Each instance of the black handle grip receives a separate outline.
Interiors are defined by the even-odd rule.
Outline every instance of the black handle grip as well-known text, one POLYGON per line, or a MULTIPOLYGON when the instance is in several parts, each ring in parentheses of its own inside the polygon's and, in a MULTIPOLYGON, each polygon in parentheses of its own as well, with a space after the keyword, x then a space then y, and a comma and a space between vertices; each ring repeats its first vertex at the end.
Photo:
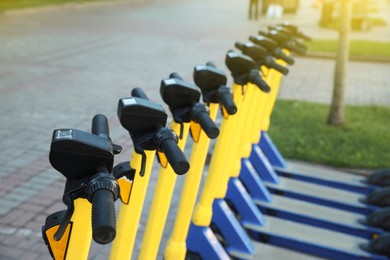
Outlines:
POLYGON ((94 116, 92 120, 92 128, 91 132, 96 135, 110 139, 109 138, 109 129, 107 117, 101 114, 98 114, 94 116))
POLYGON ((258 30, 258 34, 265 37, 268 37, 268 33, 264 31, 260 30, 259 32, 258 30))
POLYGON ((302 48, 301 48, 292 42, 288 42, 286 45, 286 48, 293 52, 294 52, 300 55, 304 55, 306 52, 306 50, 302 48))
POLYGON ((256 85, 257 86, 264 92, 267 93, 269 93, 271 90, 270 86, 263 80, 259 74, 259 72, 257 69, 253 69, 249 74, 249 82, 256 85))
POLYGON ((287 28, 295 33, 298 31, 298 26, 291 24, 288 22, 284 22, 280 24, 277 25, 279 26, 283 26, 283 27, 287 28))
POLYGON ((218 128, 210 117, 207 109, 203 104, 197 103, 192 107, 192 108, 190 112, 190 116, 193 121, 200 124, 201 128, 202 128, 209 138, 213 139, 217 137, 219 134, 219 130, 218 128))
POLYGON ((294 60, 291 56, 286 55, 286 53, 284 53, 282 49, 278 48, 274 50, 274 57, 279 58, 277 59, 281 59, 287 63, 287 64, 292 65, 293 65, 295 61, 294 60))
POLYGON ((257 44, 257 40, 255 36, 251 35, 250 37, 249 35, 249 39, 250 41, 255 43, 256 44, 257 44))
POLYGON ((278 71, 284 75, 287 75, 289 71, 287 68, 275 62, 275 61, 272 56, 268 56, 265 60, 265 65, 266 67, 274 69, 278 71))
POLYGON ((205 64, 208 66, 212 66, 210 67, 216 68, 216 65, 212 62, 210 61, 205 64))
POLYGON ((109 190, 105 189, 99 189, 92 194, 91 203, 92 201, 92 233, 94 241, 100 244, 107 244, 113 241, 116 235, 116 221, 115 214, 114 197, 113 193, 109 190))
POLYGON ((306 44, 301 40, 298 39, 294 41, 295 45, 303 50, 307 51, 308 48, 306 44))
POLYGON ((225 86, 223 86, 218 89, 217 94, 219 102, 224 108, 230 116, 236 113, 237 112, 237 108, 235 104, 229 89, 225 86))
POLYGON ((286 28, 287 28, 292 31, 294 35, 307 41, 311 41, 312 40, 311 37, 308 36, 300 31, 299 32, 299 28, 295 25, 294 25, 287 23, 283 23, 281 24, 277 24, 286 28))
POLYGON ((306 49, 298 46, 296 44, 293 48, 293 52, 295 52, 300 55, 305 55, 306 53, 306 49))
POLYGON ((186 158, 184 154, 180 149, 174 139, 172 139, 168 138, 162 142, 160 147, 161 149, 164 153, 168 161, 172 167, 175 173, 179 175, 182 175, 188 172, 190 165, 186 158))
POLYGON ((312 38, 309 36, 308 36, 305 34, 301 32, 297 32, 297 34, 296 35, 300 38, 306 41, 312 41, 312 38))
POLYGON ((182 80, 182 77, 176 72, 174 72, 170 74, 169 78, 173 78, 182 80))
POLYGON ((207 112, 201 112, 197 114, 195 119, 194 121, 200 124, 201 127, 206 134, 210 139, 215 139, 219 134, 219 130, 218 128, 207 112))
POLYGON ((138 88, 134 88, 131 92, 131 95, 134 97, 136 97, 144 99, 149 100, 149 99, 146 94, 142 89, 137 87, 138 88))
POLYGON ((245 45, 244 44, 240 42, 236 42, 235 45, 236 48, 242 51, 243 51, 245 45))

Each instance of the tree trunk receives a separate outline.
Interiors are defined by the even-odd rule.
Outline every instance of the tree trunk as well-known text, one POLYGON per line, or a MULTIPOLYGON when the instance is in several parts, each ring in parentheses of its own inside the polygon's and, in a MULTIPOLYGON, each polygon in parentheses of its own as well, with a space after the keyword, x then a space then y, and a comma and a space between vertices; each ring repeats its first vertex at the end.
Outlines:
POLYGON ((349 35, 351 26, 352 8, 352 0, 339 0, 340 4, 339 21, 340 19, 339 38, 337 56, 336 60, 334 77, 334 81, 332 102, 329 113, 328 120, 328 124, 335 125, 343 125, 345 121, 344 118, 344 97, 346 85, 347 75, 347 67, 349 56, 349 35))

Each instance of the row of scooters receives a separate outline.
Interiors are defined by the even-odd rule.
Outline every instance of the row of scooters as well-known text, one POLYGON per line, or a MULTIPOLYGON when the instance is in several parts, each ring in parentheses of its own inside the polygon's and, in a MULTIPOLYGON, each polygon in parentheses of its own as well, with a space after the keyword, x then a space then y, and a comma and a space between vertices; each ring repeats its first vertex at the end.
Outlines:
POLYGON ((131 96, 119 99, 117 113, 120 123, 129 133, 133 143, 133 149, 130 161, 114 165, 114 155, 120 153, 122 148, 110 140, 107 117, 97 114, 93 119, 91 133, 72 128, 54 130, 49 157, 51 165, 67 178, 63 198, 67 209, 48 216, 42 230, 43 237, 54 259, 87 259, 92 237, 99 244, 112 243, 110 259, 132 259, 140 220, 155 155, 161 165, 138 259, 157 259, 177 176, 186 174, 173 229, 164 251, 164 259, 246 259, 262 253, 256 251, 253 240, 326 258, 343 259, 388 259, 390 252, 390 171, 385 169, 377 171, 368 178, 333 172, 299 172, 291 170, 267 133, 272 112, 283 75, 288 75, 287 64, 292 65, 294 60, 290 53, 302 55, 306 52, 305 40, 311 40, 294 25, 284 22, 250 37, 250 42, 236 42, 235 47, 242 52, 229 50, 224 59, 234 81, 232 89, 228 88, 226 74, 211 62, 194 67, 194 84, 184 80, 176 73, 161 81, 160 92, 162 99, 168 106, 173 118, 171 125, 167 127, 168 116, 162 106, 150 100, 140 88, 133 89, 131 96), (189 161, 183 152, 189 135, 193 140, 191 155, 189 161), (217 127, 215 120, 221 110, 222 124, 217 127), (205 168, 207 153, 212 153, 209 168, 205 168), (118 218, 116 218, 115 202, 121 200, 118 218), (209 151, 210 139, 216 139, 213 151, 209 151), (201 186, 203 171, 208 172, 201 186))

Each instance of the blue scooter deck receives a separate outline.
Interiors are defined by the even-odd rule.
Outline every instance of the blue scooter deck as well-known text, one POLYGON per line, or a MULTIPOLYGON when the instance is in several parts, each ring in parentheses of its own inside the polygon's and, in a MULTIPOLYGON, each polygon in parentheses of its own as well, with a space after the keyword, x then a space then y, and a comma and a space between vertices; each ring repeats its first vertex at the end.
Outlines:
POLYGON ((287 162, 287 168, 275 167, 274 168, 278 175, 285 177, 296 179, 308 182, 315 183, 341 189, 357 192, 364 194, 367 194, 379 188, 377 186, 371 185, 366 182, 366 177, 356 175, 340 171, 315 167, 315 171, 313 171, 313 166, 306 166, 302 164, 291 162, 287 162))
POLYGON ((362 249, 359 245, 367 244, 369 241, 365 239, 319 228, 276 218, 267 215, 266 220, 266 225, 263 227, 252 227, 249 231, 256 240, 274 245, 283 247, 319 256, 335 259, 388 259, 387 257, 371 253, 362 249))
POLYGON ((292 221, 306 224, 325 228, 331 230, 337 231, 369 239, 374 235, 385 233, 383 230, 365 225, 360 222, 366 218, 360 214, 327 207, 307 202, 276 195, 272 195, 272 202, 258 201, 260 200, 255 201, 263 213, 269 214, 280 218, 292 220, 292 221))
POLYGON ((366 215, 379 208, 362 202, 364 195, 358 193, 346 191, 312 183, 305 182, 284 177, 279 177, 280 183, 278 184, 267 182, 266 183, 267 188, 273 193, 306 201, 322 205, 336 208, 349 211, 366 215))
POLYGON ((299 252, 294 250, 289 249, 275 246, 255 241, 253 241, 254 247, 254 253, 252 258, 253 260, 260 259, 277 259, 300 260, 323 260, 324 258, 312 255, 307 254, 303 252, 299 252))

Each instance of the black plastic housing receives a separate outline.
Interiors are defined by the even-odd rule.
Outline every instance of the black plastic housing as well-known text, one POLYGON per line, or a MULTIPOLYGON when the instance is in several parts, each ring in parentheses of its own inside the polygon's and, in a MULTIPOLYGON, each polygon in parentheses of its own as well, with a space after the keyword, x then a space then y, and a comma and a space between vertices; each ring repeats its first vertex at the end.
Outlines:
POLYGON ((217 92, 218 88, 227 84, 227 77, 223 71, 213 66, 207 65, 199 65, 194 67, 193 78, 196 85, 201 89, 203 100, 206 103, 219 103, 217 92))
POLYGON ((240 85, 244 85, 248 83, 249 71, 257 67, 254 61, 249 57, 245 55, 240 54, 237 52, 230 50, 227 54, 225 58, 225 63, 229 70, 230 70, 233 77, 235 83, 240 85))
POLYGON ((250 36, 249 39, 251 41, 258 45, 262 46, 266 48, 270 51, 272 51, 278 47, 278 46, 277 42, 268 37, 261 35, 257 35, 259 36, 250 36))
POLYGON ((179 108, 191 106, 200 100, 201 93, 196 87, 195 85, 178 78, 169 78, 161 81, 160 92, 161 96, 163 100, 169 107, 171 111, 179 108))
POLYGON ((240 54, 234 51, 230 50, 227 54, 225 58, 225 62, 226 66, 230 69, 232 75, 235 83, 243 86, 248 83, 252 83, 256 85, 263 91, 267 93, 270 91, 270 87, 268 85, 261 77, 259 73, 258 66, 251 58, 245 55, 240 54))
POLYGON ((262 47, 251 42, 242 43, 240 42, 236 42, 235 45, 237 48, 241 50, 243 54, 248 56, 252 58, 256 63, 261 63, 264 58, 272 54, 268 51, 265 47, 262 47))
POLYGON ((80 179, 94 175, 96 173, 96 169, 102 165, 102 164, 106 166, 109 173, 112 169, 114 158, 114 153, 112 145, 109 139, 86 132, 75 129, 57 129, 54 130, 50 149, 49 160, 53 167, 68 179, 80 179))
MULTIPOLYGON (((127 98, 123 98, 119 100, 117 113, 121 124, 126 130, 128 130, 133 141, 135 137, 141 135, 152 134, 162 127, 166 125, 167 119, 168 117, 163 107, 160 105, 145 99, 136 97, 129 97, 127 98)), ((154 147, 151 147, 150 150, 154 150, 154 147)), ((148 149, 147 147, 143 149, 148 149)))

